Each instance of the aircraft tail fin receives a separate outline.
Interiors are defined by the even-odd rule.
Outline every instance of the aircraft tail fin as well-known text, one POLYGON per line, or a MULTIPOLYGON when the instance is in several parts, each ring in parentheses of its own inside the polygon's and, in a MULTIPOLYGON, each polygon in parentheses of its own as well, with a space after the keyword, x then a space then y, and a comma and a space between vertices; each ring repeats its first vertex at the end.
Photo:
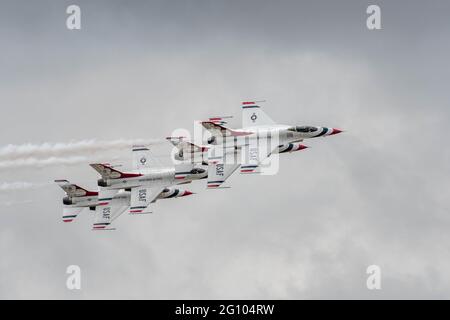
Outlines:
POLYGON ((96 164, 90 164, 91 167, 95 170, 105 179, 112 179, 129 178, 141 176, 141 174, 135 173, 125 173, 118 170, 114 168, 107 164, 102 164, 98 163, 96 164))
POLYGON ((252 134, 252 132, 237 131, 223 126, 211 121, 205 121, 201 122, 201 124, 204 128, 210 132, 213 136, 227 137, 246 136, 252 134))
POLYGON ((94 196, 98 195, 98 192, 90 191, 89 191, 84 188, 78 186, 78 185, 70 183, 68 180, 55 180, 55 184, 56 182, 65 192, 69 197, 79 197, 90 196, 94 196))
POLYGON ((186 138, 182 137, 167 137, 166 139, 170 142, 180 151, 192 153, 197 152, 206 152, 209 148, 205 146, 198 145, 192 142, 184 140, 186 138))
POLYGON ((267 125, 271 125, 276 123, 260 108, 260 103, 265 101, 252 101, 248 102, 242 102, 242 124, 243 128, 256 126, 267 125))

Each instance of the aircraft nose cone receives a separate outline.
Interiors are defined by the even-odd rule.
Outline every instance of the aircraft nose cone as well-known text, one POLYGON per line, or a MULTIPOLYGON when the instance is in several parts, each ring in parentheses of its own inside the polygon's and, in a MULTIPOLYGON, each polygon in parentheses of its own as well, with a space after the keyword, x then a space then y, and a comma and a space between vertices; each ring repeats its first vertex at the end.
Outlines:
POLYGON ((188 196, 194 194, 191 192, 186 190, 185 192, 184 190, 183 196, 188 196))
POLYGON ((308 147, 308 146, 300 144, 299 145, 297 150, 301 150, 309 148, 308 147))
POLYGON ((331 133, 330 134, 330 135, 334 135, 342 132, 342 130, 334 128, 333 128, 331 133))

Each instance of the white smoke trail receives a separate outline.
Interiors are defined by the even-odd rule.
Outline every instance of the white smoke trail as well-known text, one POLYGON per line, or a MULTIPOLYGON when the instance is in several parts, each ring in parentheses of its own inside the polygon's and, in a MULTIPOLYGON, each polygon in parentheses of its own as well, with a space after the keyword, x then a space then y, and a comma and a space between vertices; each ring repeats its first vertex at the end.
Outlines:
POLYGON ((13 191, 30 189, 34 189, 42 187, 49 185, 49 183, 37 183, 25 182, 21 182, 17 181, 19 182, 4 182, 0 183, 0 192, 5 191, 13 191))
MULTIPOLYGON (((0 194, 2 193, 9 194, 9 192, 21 191, 32 190, 39 188, 44 187, 49 185, 49 183, 35 183, 29 182, 18 181, 14 182, 0 182, 0 194)), ((10 207, 20 205, 31 203, 34 201, 30 200, 24 200, 18 201, 8 199, 10 200, 0 201, 0 206, 10 207)))
POLYGON ((18 159, 14 160, 0 161, 0 170, 27 167, 31 167, 40 168, 48 166, 57 165, 71 165, 83 163, 87 162, 87 157, 66 157, 68 158, 60 157, 52 157, 50 158, 42 159, 32 158, 18 159))
POLYGON ((27 201, 10 201, 0 202, 0 206, 9 207, 11 207, 15 206, 29 204, 34 202, 30 200, 25 200, 27 201))
POLYGON ((113 149, 124 149, 129 148, 134 145, 146 145, 160 143, 162 142, 159 140, 129 139, 121 139, 109 141, 103 141, 94 139, 64 143, 53 143, 31 144, 14 145, 10 144, 0 148, 0 160, 13 160, 23 158, 41 158, 62 157, 66 157, 71 155, 90 154, 107 151, 113 149))

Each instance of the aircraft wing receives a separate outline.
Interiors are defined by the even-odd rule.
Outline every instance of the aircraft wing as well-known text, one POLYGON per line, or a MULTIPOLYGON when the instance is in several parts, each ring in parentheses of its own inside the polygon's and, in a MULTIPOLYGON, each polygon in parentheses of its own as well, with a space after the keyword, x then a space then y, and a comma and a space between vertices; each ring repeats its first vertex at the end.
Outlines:
POLYGON ((115 230, 109 227, 109 225, 123 213, 127 210, 128 206, 118 205, 107 205, 105 206, 96 206, 95 218, 93 228, 93 230, 115 230))
POLYGON ((138 214, 151 213, 148 208, 151 203, 155 201, 160 194, 164 191, 165 187, 161 185, 157 186, 147 187, 146 186, 131 188, 131 196, 129 214, 138 214))
POLYGON ((72 222, 84 208, 82 207, 74 207, 68 206, 63 208, 63 214, 62 218, 63 222, 69 223, 67 222, 72 222))
POLYGON ((225 182, 227 178, 233 174, 240 165, 239 163, 235 164, 226 164, 219 162, 210 162, 208 165, 208 174, 207 189, 213 189, 218 188, 225 182))
POLYGON ((250 139, 247 144, 241 146, 234 150, 225 149, 220 145, 211 148, 208 153, 208 179, 207 188, 210 189, 220 187, 227 178, 233 174, 236 169, 240 167, 240 172, 243 174, 253 174, 261 172, 261 165, 279 148, 279 144, 275 141, 270 139, 250 139))
POLYGON ((261 165, 265 160, 271 156, 274 151, 278 150, 279 145, 267 139, 260 139, 259 141, 253 142, 241 147, 241 163, 240 174, 253 174, 261 172, 261 165))
POLYGON ((226 180, 229 177, 239 168, 240 164, 239 150, 234 151, 231 153, 222 153, 223 151, 220 146, 211 149, 208 155, 208 168, 207 189, 212 189, 219 188, 226 180))
POLYGON ((242 124, 243 128, 258 126, 265 125, 271 125, 276 123, 261 109, 260 105, 262 101, 250 101, 248 102, 242 102, 242 124))
POLYGON ((129 207, 122 204, 118 204, 114 202, 114 197, 118 192, 118 190, 114 190, 100 189, 99 194, 99 203, 95 209, 95 217, 93 226, 93 230, 113 230, 109 226, 112 222, 120 216, 129 207))

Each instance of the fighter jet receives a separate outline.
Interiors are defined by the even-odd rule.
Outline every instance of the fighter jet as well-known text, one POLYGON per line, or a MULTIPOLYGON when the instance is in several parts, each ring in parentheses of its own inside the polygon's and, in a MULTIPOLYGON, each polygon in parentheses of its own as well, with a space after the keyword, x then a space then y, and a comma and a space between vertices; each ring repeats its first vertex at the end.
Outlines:
MULTIPOLYGON (((88 208, 93 211, 95 211, 97 206, 100 204, 98 191, 89 191, 75 184, 73 184, 66 180, 55 180, 56 183, 65 191, 66 195, 63 199, 63 222, 72 222, 82 210, 88 208)), ((115 194, 111 201, 117 209, 114 213, 114 219, 126 210, 129 205, 130 201, 129 193, 124 193, 123 192, 115 194)))
POLYGON ((242 129, 231 129, 212 121, 206 121, 202 122, 203 127, 211 134, 207 141, 211 146, 208 150, 208 174, 207 189, 219 188, 225 181, 236 169, 240 167, 243 174, 254 173, 258 173, 262 162, 273 154, 299 151, 308 148, 300 143, 306 139, 329 136, 342 132, 341 130, 334 128, 315 126, 298 126, 277 124, 268 116, 262 110, 258 101, 242 102, 242 129))
POLYGON ((96 209, 99 213, 100 219, 95 223, 94 227, 107 226, 111 221, 111 214, 115 207, 111 201, 116 193, 122 189, 130 192, 130 201, 129 214, 144 214, 152 212, 149 206, 153 202, 162 194, 174 185, 190 183, 194 180, 203 179, 207 177, 207 171, 197 164, 192 164, 168 167, 159 165, 151 155, 150 150, 146 147, 138 146, 133 148, 133 170, 130 172, 122 172, 106 164, 90 164, 102 177, 97 181, 101 191, 99 195, 99 205, 96 209))
MULTIPOLYGON (((99 201, 99 191, 89 191, 75 184, 73 184, 66 180, 55 180, 56 183, 65 191, 66 195, 63 199, 63 222, 68 223, 73 221, 77 217, 79 213, 88 208, 92 211, 96 211, 96 206, 103 206, 104 204, 99 201)), ((117 218, 130 207, 131 192, 122 190, 112 196, 111 201, 110 199, 111 208, 115 208, 111 212, 110 223, 117 218)), ((193 193, 187 190, 183 190, 176 188, 165 188, 158 196, 156 200, 161 199, 169 199, 187 196, 193 194, 193 193)), ((93 227, 96 229, 103 229, 102 225, 98 225, 93 227)), ((101 217, 96 216, 96 220, 101 220, 101 217)))

